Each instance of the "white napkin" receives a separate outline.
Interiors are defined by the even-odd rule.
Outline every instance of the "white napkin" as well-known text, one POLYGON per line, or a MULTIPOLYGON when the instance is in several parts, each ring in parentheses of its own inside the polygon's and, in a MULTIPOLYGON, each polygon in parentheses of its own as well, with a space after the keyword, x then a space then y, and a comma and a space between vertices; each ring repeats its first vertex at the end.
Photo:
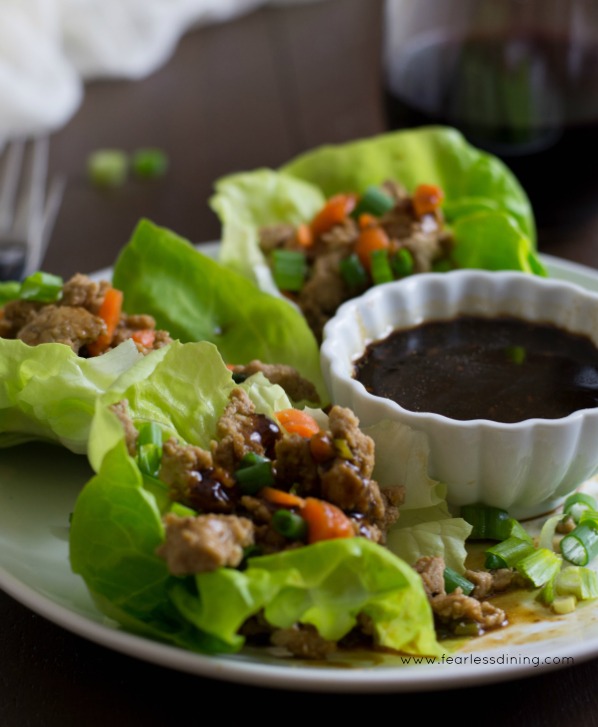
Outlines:
POLYGON ((204 24, 222 22, 251 11, 262 5, 302 1, 298 0, 0 0, 0 145, 3 139, 55 130, 68 121, 82 102, 86 81, 99 78, 117 78, 140 79, 150 74, 166 62, 174 51, 180 38, 189 28, 204 24))

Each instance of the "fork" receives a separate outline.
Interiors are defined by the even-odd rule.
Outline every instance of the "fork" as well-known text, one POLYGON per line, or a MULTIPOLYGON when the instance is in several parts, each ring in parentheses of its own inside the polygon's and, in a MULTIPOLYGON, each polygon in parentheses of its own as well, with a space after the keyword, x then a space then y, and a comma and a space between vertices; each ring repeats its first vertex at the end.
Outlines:
POLYGON ((62 199, 65 183, 62 177, 53 177, 46 195, 49 142, 47 137, 40 137, 32 140, 19 139, 9 142, 4 154, 3 163, 0 167, 0 280, 21 280, 40 268, 62 199))

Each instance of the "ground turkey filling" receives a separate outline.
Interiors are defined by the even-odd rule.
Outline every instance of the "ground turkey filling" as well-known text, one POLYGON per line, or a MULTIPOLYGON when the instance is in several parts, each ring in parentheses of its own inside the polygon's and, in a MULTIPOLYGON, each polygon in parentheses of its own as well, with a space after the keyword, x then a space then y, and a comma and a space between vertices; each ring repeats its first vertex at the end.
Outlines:
MULTIPOLYGON (((198 514, 165 514, 165 540, 157 551, 172 574, 180 577, 213 570, 222 567, 243 568, 245 555, 269 554, 306 545, 310 536, 288 537, 275 528, 273 518, 281 508, 293 510, 293 505, 281 505, 266 494, 268 487, 249 495, 244 493, 235 475, 247 453, 254 453, 271 460, 274 480, 271 487, 304 499, 317 498, 340 510, 350 525, 349 536, 360 536, 384 545, 388 528, 397 520, 404 495, 404 487, 381 488, 372 477, 374 466, 374 442, 360 430, 358 421, 350 410, 339 406, 330 408, 327 428, 309 438, 286 432, 273 420, 257 412, 244 390, 239 387, 232 391, 229 402, 217 425, 216 435, 207 449, 180 443, 173 438, 164 443, 158 478, 169 486, 171 500, 190 508, 198 514)), ((459 590, 446 595, 442 577, 444 562, 440 557, 419 560, 414 569, 420 573, 437 621, 446 625, 473 622, 482 630, 499 627, 506 623, 506 614, 485 601, 489 595, 512 584, 510 577, 503 577, 501 586, 492 574, 468 572, 470 578, 476 578, 477 593, 467 597, 459 590)), ((252 643, 278 645, 303 658, 322 658, 335 649, 366 643, 372 645, 370 623, 361 617, 357 628, 338 644, 322 639, 312 626, 297 625, 290 629, 274 629, 259 614, 244 624, 241 632, 252 643)), ((128 451, 136 456, 138 432, 128 416, 126 402, 113 406, 125 426, 128 451)))
POLYGON ((298 225, 280 224, 262 227, 259 231, 260 248, 272 266, 274 258, 273 253, 277 250, 288 250, 304 253, 308 271, 299 291, 284 291, 286 295, 297 303, 317 338, 321 340, 324 325, 343 302, 361 293, 374 283, 370 277, 357 287, 348 283, 341 272, 341 262, 359 250, 359 239, 364 226, 373 224, 382 229, 387 239, 387 250, 391 258, 401 248, 410 260, 409 274, 429 271, 440 265, 450 266, 450 256, 453 246, 453 237, 444 225, 443 215, 439 206, 418 209, 414 195, 409 195, 403 186, 393 181, 386 181, 379 189, 393 201, 393 207, 375 219, 371 216, 356 219, 349 213, 338 221, 311 235, 307 245, 301 239, 298 225))
MULTIPOLYGON (((77 274, 64 284, 59 300, 51 304, 24 300, 8 301, 0 311, 0 337, 20 340, 32 346, 44 343, 61 343, 67 345, 78 355, 86 357, 93 355, 87 348, 105 334, 108 326, 99 314, 107 291, 112 287, 108 281, 94 281, 82 274, 77 274)), ((155 320, 150 315, 128 315, 122 312, 108 343, 102 348, 102 353, 114 348, 127 339, 132 339, 140 352, 144 354, 170 343, 172 339, 166 331, 156 330, 155 320)))

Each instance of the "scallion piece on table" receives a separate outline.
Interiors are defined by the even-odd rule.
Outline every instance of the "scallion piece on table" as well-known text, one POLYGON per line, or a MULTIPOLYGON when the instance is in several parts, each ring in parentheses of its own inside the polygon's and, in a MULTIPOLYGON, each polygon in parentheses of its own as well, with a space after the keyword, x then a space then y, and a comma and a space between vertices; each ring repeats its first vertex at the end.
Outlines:
POLYGON ((516 570, 529 580, 536 587, 544 586, 549 581, 556 576, 562 565, 562 558, 556 553, 550 550, 542 548, 538 548, 515 564, 516 570))
POLYGON ((412 254, 408 249, 403 247, 391 256, 390 260, 392 269, 396 278, 400 278, 405 277, 413 273, 414 267, 414 260, 412 254))
POLYGON ((386 249, 380 249, 372 251, 370 258, 371 264, 371 277, 375 285, 391 282, 394 278, 390 263, 388 252, 386 249))
POLYGON ((392 197, 376 186, 369 186, 360 197, 351 214, 354 219, 358 219, 361 214, 366 213, 379 217, 392 209, 396 205, 392 197))
POLYGON ((253 452, 248 452, 241 461, 240 468, 235 471, 235 478, 242 492, 246 494, 255 494, 263 487, 274 485, 274 477, 271 460, 258 454, 253 452))
POLYGON ((62 293, 63 279, 59 276, 39 271, 27 277, 22 282, 19 293, 19 298, 26 300, 41 302, 54 302, 60 299, 62 293))
POLYGON ((575 565, 584 566, 594 559, 598 552, 598 527, 594 524, 590 522, 580 522, 572 531, 563 537, 560 543, 560 549, 563 556, 566 560, 575 565))
POLYGON ((528 540, 512 536, 486 549, 485 554, 485 567, 489 569, 494 570, 501 568, 511 568, 515 566, 517 562, 529 555, 535 550, 533 543, 528 540))
POLYGON ((354 253, 341 260, 339 264, 339 268, 343 279, 351 291, 355 291, 363 289, 367 287, 369 281, 367 272, 360 261, 358 255, 354 253))
POLYGON ((307 532, 307 525, 304 519, 298 514, 286 509, 280 509, 275 512, 271 519, 272 526, 275 530, 289 540, 300 540, 304 538, 307 532))
POLYGON ((131 169, 136 176, 143 179, 153 179, 163 176, 168 167, 168 158, 166 154, 163 150, 156 148, 141 148, 133 152, 131 159, 131 169))
POLYGON ((473 583, 453 569, 447 566, 444 570, 444 582, 446 593, 452 593, 456 588, 460 587, 465 595, 469 595, 474 590, 475 586, 473 583))
POLYGON ((272 273, 276 284, 279 289, 284 291, 295 292, 300 291, 303 286, 307 272, 307 262, 304 254, 300 251, 286 250, 275 250, 272 254, 272 273))
POLYGON ((126 181, 129 165, 129 159, 126 153, 119 149, 98 149, 89 155, 87 161, 87 170, 89 178, 92 182, 98 186, 105 187, 117 187, 122 185, 126 181))
POLYGON ((565 501, 563 507, 564 514, 571 516, 576 523, 578 523, 583 512, 587 510, 597 511, 598 505, 595 498, 586 493, 577 492, 568 496, 565 501))
POLYGON ((562 520, 562 515, 554 515, 546 520, 542 526, 539 537, 538 544, 540 548, 547 548, 551 550, 555 550, 554 542, 557 526, 562 520))

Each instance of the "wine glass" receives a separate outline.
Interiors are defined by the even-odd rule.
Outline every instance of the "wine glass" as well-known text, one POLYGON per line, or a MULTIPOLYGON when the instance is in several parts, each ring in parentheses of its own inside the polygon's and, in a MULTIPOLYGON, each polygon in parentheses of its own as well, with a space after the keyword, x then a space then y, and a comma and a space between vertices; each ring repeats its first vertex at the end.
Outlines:
POLYGON ((527 192, 534 209, 540 233, 581 221, 598 208, 598 187, 596 165, 598 138, 598 2, 592 0, 431 0, 386 0, 384 63, 386 112, 389 129, 440 123, 458 128, 471 143, 498 156, 511 168, 527 192))

